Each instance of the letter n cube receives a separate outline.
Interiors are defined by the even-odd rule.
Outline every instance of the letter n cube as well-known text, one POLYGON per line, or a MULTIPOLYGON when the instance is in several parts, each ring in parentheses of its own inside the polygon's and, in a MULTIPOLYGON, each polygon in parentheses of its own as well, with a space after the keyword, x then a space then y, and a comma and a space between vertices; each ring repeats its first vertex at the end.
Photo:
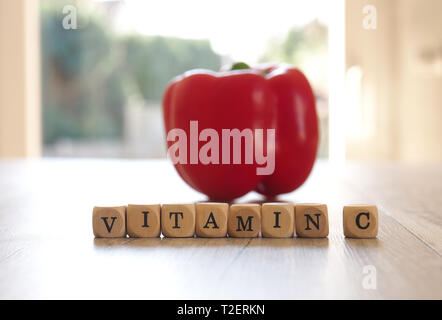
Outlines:
POLYGON ((296 204, 295 209, 295 223, 297 236, 302 237, 316 238, 327 237, 329 233, 329 229, 328 214, 327 205, 323 204, 296 204))

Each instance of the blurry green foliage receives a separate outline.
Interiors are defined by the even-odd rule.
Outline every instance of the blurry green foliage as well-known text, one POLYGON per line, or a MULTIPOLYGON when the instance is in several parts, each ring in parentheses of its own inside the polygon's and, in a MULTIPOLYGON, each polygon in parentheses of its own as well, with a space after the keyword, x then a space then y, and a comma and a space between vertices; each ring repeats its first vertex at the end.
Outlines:
POLYGON ((205 40, 185 40, 176 38, 154 37, 149 37, 137 35, 133 35, 120 39, 126 51, 126 58, 129 74, 133 76, 138 89, 145 99, 160 101, 162 97, 163 92, 168 83, 173 77, 182 73, 190 69, 201 68, 216 70, 220 68, 220 57, 212 51, 209 41, 205 40))
POLYGON ((64 16, 62 12, 62 2, 55 4, 51 1, 49 5, 42 5, 41 12, 42 84, 44 143, 51 144, 62 138, 79 139, 113 139, 122 137, 124 108, 130 95, 135 87, 135 93, 147 100, 160 101, 164 90, 171 78, 189 69, 196 68, 220 69, 220 57, 211 49, 209 41, 201 40, 189 40, 161 37, 150 37, 138 35, 118 36, 110 32, 111 28, 105 24, 106 19, 95 13, 88 12, 77 5, 78 29, 65 30, 62 23, 64 16))
POLYGON ((318 153, 318 157, 327 157, 329 144, 328 93, 328 27, 316 20, 305 25, 292 28, 287 34, 284 39, 278 40, 274 40, 268 44, 267 49, 261 60, 263 62, 273 61, 289 63, 301 69, 306 75, 312 85, 315 95, 317 103, 317 109, 319 117, 320 135, 320 141, 318 153))
POLYGON ((316 20, 304 26, 292 28, 287 34, 285 38, 281 41, 275 40, 267 46, 267 50, 260 60, 264 62, 271 61, 286 62, 302 68, 305 63, 310 60, 312 56, 317 55, 327 56, 328 48, 328 27, 316 20))

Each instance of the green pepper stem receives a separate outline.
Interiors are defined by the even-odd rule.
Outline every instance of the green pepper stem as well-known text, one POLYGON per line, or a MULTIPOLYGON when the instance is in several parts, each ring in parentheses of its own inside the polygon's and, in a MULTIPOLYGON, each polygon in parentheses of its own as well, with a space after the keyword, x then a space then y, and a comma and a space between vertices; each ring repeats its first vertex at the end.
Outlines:
POLYGON ((243 62, 237 62, 233 64, 230 70, 235 70, 250 69, 250 66, 247 64, 243 62))

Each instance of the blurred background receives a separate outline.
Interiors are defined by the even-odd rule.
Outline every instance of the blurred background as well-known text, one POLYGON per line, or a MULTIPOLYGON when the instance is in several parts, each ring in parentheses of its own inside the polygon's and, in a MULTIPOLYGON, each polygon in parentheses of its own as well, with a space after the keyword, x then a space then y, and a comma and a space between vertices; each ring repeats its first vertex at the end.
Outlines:
POLYGON ((85 0, 0 0, 0 157, 164 158, 166 153, 161 106, 162 94, 170 79, 189 69, 202 68, 217 70, 223 65, 235 61, 243 61, 252 64, 263 62, 287 62, 299 67, 311 81, 316 96, 321 134, 319 157, 338 161, 349 159, 367 160, 397 160, 411 162, 442 162, 442 0, 327 0, 217 1, 191 0, 187 1, 85 0))

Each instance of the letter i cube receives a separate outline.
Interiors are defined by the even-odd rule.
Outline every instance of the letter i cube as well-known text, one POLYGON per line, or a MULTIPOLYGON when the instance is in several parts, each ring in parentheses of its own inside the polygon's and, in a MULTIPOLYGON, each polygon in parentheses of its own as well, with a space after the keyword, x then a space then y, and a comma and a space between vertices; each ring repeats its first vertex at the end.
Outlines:
POLYGON ((262 236, 267 237, 282 238, 293 237, 294 233, 294 208, 293 204, 285 203, 264 203, 262 206, 262 236))
POLYGON ((161 212, 161 208, 160 204, 154 204, 152 205, 128 205, 127 210, 127 232, 130 237, 159 237, 161 232, 160 217, 161 212))

